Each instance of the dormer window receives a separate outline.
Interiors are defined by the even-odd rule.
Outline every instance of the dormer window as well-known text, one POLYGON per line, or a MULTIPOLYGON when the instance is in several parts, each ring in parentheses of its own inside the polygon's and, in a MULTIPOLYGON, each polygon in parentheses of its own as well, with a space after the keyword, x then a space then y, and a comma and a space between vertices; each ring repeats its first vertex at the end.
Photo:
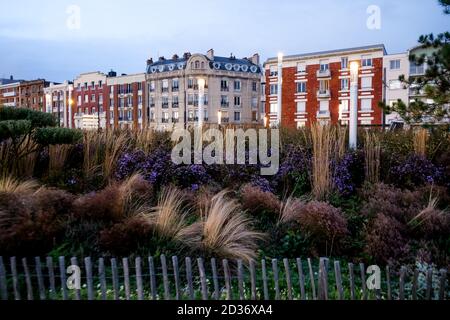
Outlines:
POLYGON ((199 69, 200 67, 200 61, 196 60, 198 61, 195 61, 195 69, 199 69))

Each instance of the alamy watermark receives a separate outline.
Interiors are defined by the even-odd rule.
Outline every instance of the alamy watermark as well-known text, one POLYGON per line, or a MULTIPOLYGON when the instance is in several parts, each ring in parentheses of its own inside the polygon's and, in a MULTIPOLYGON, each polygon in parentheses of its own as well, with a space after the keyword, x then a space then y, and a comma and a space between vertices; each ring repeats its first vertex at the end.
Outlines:
POLYGON ((261 165, 260 173, 265 176, 274 175, 279 171, 279 154, 280 138, 278 129, 248 129, 244 131, 243 129, 227 129, 223 131, 215 128, 204 130, 200 127, 196 127, 193 132, 185 129, 175 129, 172 134, 172 141, 177 143, 172 151, 171 158, 173 163, 178 165, 183 164, 187 165, 194 164, 219 165, 247 165, 261 165))
POLYGON ((77 5, 71 5, 66 8, 66 13, 68 16, 66 20, 66 25, 69 30, 77 30, 81 29, 81 8, 77 5))
POLYGON ((372 5, 368 6, 366 11, 369 16, 366 21, 366 25, 369 30, 380 30, 381 28, 381 10, 379 6, 375 5, 372 5))

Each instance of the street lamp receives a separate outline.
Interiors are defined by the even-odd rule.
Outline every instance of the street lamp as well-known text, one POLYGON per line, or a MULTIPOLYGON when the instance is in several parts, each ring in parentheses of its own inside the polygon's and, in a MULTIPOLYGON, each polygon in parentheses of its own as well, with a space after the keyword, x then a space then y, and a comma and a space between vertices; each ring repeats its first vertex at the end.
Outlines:
POLYGON ((355 61, 350 64, 350 73, 351 77, 350 82, 350 106, 349 129, 349 149, 357 149, 357 134, 358 112, 358 90, 359 68, 359 63, 355 61))
POLYGON ((278 104, 277 113, 277 123, 280 127, 281 123, 282 115, 282 89, 283 61, 283 53, 279 51, 278 56, 278 71, 277 100, 278 104))
POLYGON ((74 103, 73 99, 71 98, 69 98, 68 102, 69 106, 68 115, 68 119, 66 119, 67 125, 70 129, 72 126, 72 107, 74 103))
POLYGON ((218 125, 220 126, 221 125, 222 115, 222 111, 219 110, 217 114, 218 114, 218 125))
POLYGON ((269 116, 266 114, 263 119, 264 123, 264 127, 267 128, 269 121, 269 116))
POLYGON ((205 79, 201 78, 199 80, 198 78, 199 94, 199 102, 198 114, 199 112, 198 125, 201 127, 203 125, 204 115, 203 107, 204 103, 205 87, 205 79))

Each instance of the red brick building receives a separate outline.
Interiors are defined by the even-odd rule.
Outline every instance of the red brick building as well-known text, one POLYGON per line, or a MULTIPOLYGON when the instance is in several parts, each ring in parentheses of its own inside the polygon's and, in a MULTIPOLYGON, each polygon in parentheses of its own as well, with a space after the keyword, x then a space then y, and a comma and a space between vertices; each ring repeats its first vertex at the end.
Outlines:
MULTIPOLYGON (((281 105, 281 125, 289 127, 301 127, 319 121, 326 123, 336 123, 347 124, 349 119, 350 79, 350 63, 354 61, 359 62, 358 107, 358 123, 364 125, 380 125, 383 121, 383 112, 378 106, 378 102, 383 100, 383 57, 386 53, 384 45, 375 45, 370 46, 287 56, 282 58, 281 105)), ((264 64, 266 77, 266 114, 270 123, 274 124, 277 120, 279 79, 278 75, 279 65, 279 58, 271 58, 264 64)))
POLYGON ((45 97, 44 88, 49 87, 49 82, 42 79, 36 79, 38 80, 25 81, 21 82, 19 86, 19 107, 27 108, 39 111, 45 111, 45 97))

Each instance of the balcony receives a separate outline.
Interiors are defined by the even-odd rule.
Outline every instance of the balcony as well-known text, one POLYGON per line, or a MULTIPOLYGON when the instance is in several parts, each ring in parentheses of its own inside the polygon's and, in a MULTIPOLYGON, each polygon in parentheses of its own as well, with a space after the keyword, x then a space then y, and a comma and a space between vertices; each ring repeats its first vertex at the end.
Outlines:
POLYGON ((162 103, 162 108, 165 109, 169 108, 169 103, 162 103))
POLYGON ((169 119, 167 118, 162 118, 161 122, 164 123, 169 123, 169 119))
POLYGON ((3 97, 12 97, 16 95, 16 92, 14 91, 10 91, 12 92, 5 92, 3 93, 3 97))
POLYGON ((328 69, 324 70, 318 70, 317 73, 317 78, 327 78, 331 77, 331 71, 328 69))
POLYGON ((317 118, 330 118, 330 111, 328 110, 321 110, 317 111, 317 118))
POLYGON ((228 92, 229 91, 229 87, 221 87, 221 91, 224 92, 228 92))
POLYGON ((221 105, 221 107, 229 107, 229 102, 223 102, 222 100, 221 105))
POLYGON ((179 122, 179 118, 172 118, 172 123, 178 123, 179 122))
POLYGON ((330 96, 330 90, 318 90, 317 93, 317 97, 320 98, 330 98, 331 94, 330 96))
POLYGON ((178 92, 179 91, 179 87, 172 87, 172 92, 178 92))
POLYGON ((155 103, 150 103, 150 108, 154 108, 155 107, 155 103))
POLYGON ((229 123, 229 118, 228 117, 226 118, 221 118, 221 122, 224 123, 229 123))
POLYGON ((179 103, 172 103, 172 108, 179 108, 179 103))
POLYGON ((169 88, 167 87, 163 87, 161 90, 162 93, 166 93, 169 92, 169 88))

